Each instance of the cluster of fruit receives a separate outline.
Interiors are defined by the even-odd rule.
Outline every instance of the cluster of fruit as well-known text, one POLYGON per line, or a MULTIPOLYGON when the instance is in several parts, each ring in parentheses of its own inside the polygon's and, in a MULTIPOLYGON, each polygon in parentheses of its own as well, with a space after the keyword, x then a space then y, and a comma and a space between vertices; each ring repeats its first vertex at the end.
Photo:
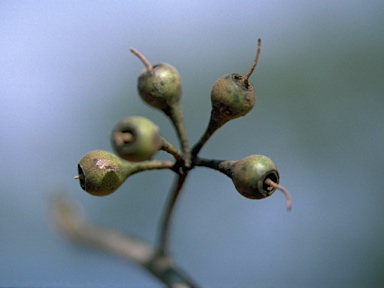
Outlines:
POLYGON ((292 204, 289 193, 279 184, 279 173, 274 163, 268 157, 261 155, 252 155, 238 161, 230 160, 219 160, 207 159, 198 157, 198 153, 214 132, 230 120, 246 115, 253 108, 256 101, 256 94, 255 89, 249 79, 258 61, 261 43, 259 38, 257 54, 248 72, 244 77, 236 73, 223 75, 214 84, 211 93, 212 110, 209 123, 205 132, 197 143, 190 149, 184 124, 181 105, 181 82, 177 69, 167 64, 151 65, 143 55, 134 49, 130 50, 145 64, 145 69, 138 78, 138 89, 140 97, 149 105, 164 112, 170 119, 176 130, 180 144, 180 150, 170 143, 160 135, 158 127, 147 118, 136 116, 126 118, 115 126, 111 135, 111 145, 118 156, 107 151, 95 150, 88 153, 81 159, 78 165, 78 175, 74 177, 80 181, 81 188, 93 195, 100 196, 108 195, 115 191, 129 176, 142 171, 157 169, 168 169, 185 178, 189 171, 198 166, 208 167, 221 172, 231 178, 237 191, 242 195, 251 199, 262 199, 273 194, 276 189, 280 190, 286 195, 288 210, 292 204), (153 156, 159 149, 171 154, 175 160, 169 161, 152 160, 153 156))

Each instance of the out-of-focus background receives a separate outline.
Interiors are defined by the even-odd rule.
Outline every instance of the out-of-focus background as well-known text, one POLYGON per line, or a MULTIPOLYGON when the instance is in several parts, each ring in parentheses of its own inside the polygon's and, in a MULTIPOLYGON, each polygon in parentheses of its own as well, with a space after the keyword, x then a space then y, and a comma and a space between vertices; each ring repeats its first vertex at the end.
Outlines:
MULTIPOLYGON (((226 73, 246 73, 255 55, 257 38, 263 40, 260 60, 251 80, 258 91, 255 109, 245 117, 232 121, 219 130, 202 150, 201 156, 222 159, 240 159, 251 154, 265 154, 274 160, 281 174, 281 182, 294 196, 294 206, 291 213, 286 212, 284 196, 280 192, 262 201, 247 200, 238 194, 229 178, 217 172, 202 168, 193 171, 178 205, 172 231, 171 250, 176 260, 200 285, 208 287, 382 287, 384 282, 384 87, 384 1, 276 1, 1 1, 0 8, 0 165, 0 287, 163 287, 152 276, 132 263, 95 249, 73 245, 59 234, 52 223, 48 207, 50 194, 65 192, 79 202, 90 220, 130 233, 154 243, 160 216, 173 175, 167 171, 148 172, 133 176, 113 195, 100 199, 84 193, 73 177, 77 172, 77 161, 93 148, 110 150, 109 137, 112 126, 128 115, 142 115, 156 122, 165 138, 177 144, 174 130, 163 114, 147 106, 139 99, 136 88, 137 76, 145 67, 128 49, 137 48, 153 63, 168 62, 179 70, 183 83, 183 110, 191 144, 196 143, 206 126, 210 111, 210 89, 217 78, 226 73)), ((168 158, 163 152, 157 157, 168 158)))

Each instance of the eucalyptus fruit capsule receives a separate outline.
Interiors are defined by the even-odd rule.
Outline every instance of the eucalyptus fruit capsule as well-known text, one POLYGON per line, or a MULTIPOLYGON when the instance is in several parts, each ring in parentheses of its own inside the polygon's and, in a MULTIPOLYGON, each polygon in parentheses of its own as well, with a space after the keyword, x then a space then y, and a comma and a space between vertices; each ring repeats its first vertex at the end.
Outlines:
POLYGON ((288 191, 279 184, 280 178, 277 168, 271 159, 263 155, 251 155, 240 160, 231 168, 231 178, 238 192, 245 197, 252 199, 263 199, 273 194, 278 189, 286 196, 287 202, 287 208, 289 211, 292 207, 292 200, 288 191))
POLYGON ((288 191, 279 184, 280 178, 278 170, 272 160, 266 156, 262 155, 251 155, 239 160, 215 160, 199 158, 195 165, 207 167, 220 171, 228 176, 232 181, 237 191, 243 196, 250 199, 263 199, 270 196, 278 189, 286 196, 287 202, 287 208, 291 210, 292 204, 292 200, 288 191))
POLYGON ((124 160, 113 154, 107 151, 101 150, 93 150, 84 155, 78 164, 78 175, 74 178, 79 180, 81 188, 87 192, 95 196, 105 196, 110 194, 117 190, 125 181, 130 176, 141 171, 157 169, 171 169, 174 164, 172 161, 146 161, 134 163, 124 160))
POLYGON ((115 152, 122 158, 129 161, 138 162, 148 160, 162 147, 162 140, 160 135, 158 126, 148 119, 144 117, 136 116, 132 116, 124 119, 115 126, 111 134, 111 144, 115 152))
POLYGON ((135 169, 130 162, 124 161, 110 152, 101 150, 95 150, 84 155, 78 164, 78 176, 74 177, 79 180, 81 188, 92 195, 99 196, 104 196, 113 193, 126 179, 135 169))
POLYGON ((165 110, 169 107, 180 101, 181 97, 181 80, 178 71, 172 66, 168 64, 160 64, 153 66, 152 70, 148 71, 146 70, 139 75, 138 82, 138 90, 141 97, 146 103, 153 107, 161 110, 165 110))
POLYGON ((180 101, 181 97, 181 80, 178 71, 172 66, 168 64, 158 64, 153 66, 142 54, 133 48, 129 50, 138 57, 142 61, 146 68, 139 76, 138 81, 138 89, 140 96, 146 103, 155 108, 165 111, 180 101))
POLYGON ((256 92, 254 86, 248 80, 246 85, 244 79, 244 77, 237 73, 222 75, 214 84, 211 91, 211 100, 212 106, 211 115, 212 121, 222 125, 231 120, 245 115, 252 110, 256 101, 256 92))
POLYGON ((219 78, 214 84, 211 91, 211 100, 212 108, 209 122, 205 132, 199 141, 192 149, 192 156, 196 156, 202 147, 212 135, 212 134, 227 122, 231 120, 245 115, 252 110, 256 101, 256 92, 254 87, 250 81, 249 83, 249 78, 253 72, 257 64, 261 48, 261 41, 259 38, 257 52, 255 58, 249 70, 245 76, 236 73, 226 74, 219 78))
POLYGON ((278 184, 279 182, 279 174, 277 169, 275 165, 270 158, 263 155, 252 155, 238 161, 233 167, 231 172, 231 178, 238 192, 242 195, 247 198, 254 199, 262 199, 271 195, 275 192, 276 188, 273 187, 265 183, 265 180, 269 178, 274 182, 278 184))
MULTIPOLYGON (((140 75, 138 79, 138 89, 140 97, 149 105, 164 112, 171 120, 176 130, 181 146, 183 152, 189 154, 190 150, 183 118, 181 103, 181 96, 182 92, 180 75, 174 67, 168 64, 159 64, 152 66, 151 64, 141 53, 134 49, 129 50, 138 57, 142 61, 146 68, 140 75)), ((185 165, 190 167, 188 156, 185 165)))

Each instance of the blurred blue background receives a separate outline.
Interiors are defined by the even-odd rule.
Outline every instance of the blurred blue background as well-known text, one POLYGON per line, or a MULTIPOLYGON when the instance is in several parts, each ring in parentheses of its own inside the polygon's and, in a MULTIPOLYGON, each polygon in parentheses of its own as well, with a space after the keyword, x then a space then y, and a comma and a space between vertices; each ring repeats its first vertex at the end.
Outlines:
MULTIPOLYGON (((134 264, 98 250, 74 245, 62 237, 52 223, 48 207, 50 195, 64 191, 82 204, 89 220, 133 234, 153 243, 156 236, 157 226, 173 175, 167 171, 147 172, 133 176, 115 193, 109 197, 97 198, 84 193, 73 179, 79 159, 91 149, 110 149, 109 136, 112 126, 128 115, 142 115, 156 122, 165 138, 176 144, 175 133, 168 120, 159 112, 143 104, 136 92, 137 76, 144 67, 128 49, 132 47, 139 49, 153 64, 165 62, 175 65, 183 80, 183 110, 191 144, 196 143, 206 126, 210 111, 209 90, 216 79, 225 73, 246 73, 255 55, 257 38, 263 40, 260 60, 251 80, 258 91, 255 109, 245 117, 232 121, 219 130, 202 150, 201 156, 223 159, 240 159, 251 154, 264 154, 273 159, 280 171, 281 182, 294 196, 293 212, 286 213, 284 196, 279 192, 261 202, 242 198, 225 175, 204 168, 196 169, 191 174, 177 208, 172 231, 171 250, 175 259, 204 287, 384 287, 384 149, 384 1, 269 1, 0 1, 0 158, 2 163, 0 213, 0 287, 163 287, 152 276, 134 264)), ((169 158, 161 152, 159 158, 169 158)))

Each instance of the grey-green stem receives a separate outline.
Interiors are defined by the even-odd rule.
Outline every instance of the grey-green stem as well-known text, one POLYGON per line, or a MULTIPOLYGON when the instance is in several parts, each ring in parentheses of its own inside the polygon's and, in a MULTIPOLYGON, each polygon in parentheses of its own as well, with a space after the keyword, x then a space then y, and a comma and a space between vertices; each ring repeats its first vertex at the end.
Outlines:
POLYGON ((188 169, 190 166, 190 149, 188 141, 188 138, 184 122, 182 108, 180 102, 175 102, 177 103, 174 103, 166 109, 162 110, 170 119, 173 125, 174 126, 179 139, 181 148, 183 153, 184 167, 185 165, 188 169))
POLYGON ((173 185, 170 192, 168 201, 164 211, 165 211, 160 226, 158 245, 159 245, 158 252, 159 255, 167 255, 168 253, 169 241, 170 227, 172 215, 174 210, 177 199, 188 175, 189 169, 185 173, 177 175, 173 185))
POLYGON ((167 169, 171 169, 174 165, 175 164, 174 161, 170 161, 164 160, 166 161, 158 160, 146 160, 148 161, 137 162, 134 164, 138 166, 137 167, 136 171, 134 173, 150 170, 167 169))
POLYGON ((174 156, 174 158, 178 161, 182 161, 183 159, 183 153, 173 145, 165 139, 166 138, 161 137, 162 144, 160 149, 174 156))
POLYGON ((209 123, 204 133, 197 143, 193 146, 191 154, 192 159, 196 158, 198 154, 202 148, 214 133, 216 131, 227 122, 220 122, 216 121, 211 115, 209 123))
POLYGON ((210 168, 214 170, 216 170, 226 175, 231 178, 232 174, 232 170, 233 166, 239 161, 233 160, 220 160, 212 159, 200 158, 196 158, 194 164, 197 166, 205 167, 210 168))

